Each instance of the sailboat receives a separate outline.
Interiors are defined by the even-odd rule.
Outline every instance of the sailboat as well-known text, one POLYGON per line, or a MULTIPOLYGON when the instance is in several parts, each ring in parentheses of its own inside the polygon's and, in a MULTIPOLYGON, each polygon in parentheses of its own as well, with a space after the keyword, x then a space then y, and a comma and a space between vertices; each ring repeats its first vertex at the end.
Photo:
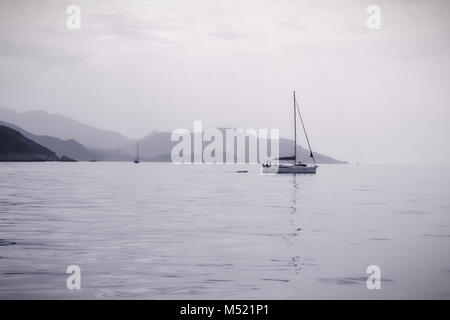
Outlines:
POLYGON ((137 150, 136 157, 134 161, 135 164, 136 162, 136 164, 140 162, 139 159, 139 155, 140 157, 139 152, 139 141, 137 141, 137 150))
POLYGON ((262 173, 270 173, 274 174, 281 173, 296 173, 315 174, 317 167, 315 159, 311 147, 304 123, 298 105, 294 90, 293 94, 294 102, 294 153, 292 156, 282 157, 276 160, 283 161, 292 161, 292 163, 282 164, 278 163, 273 165, 271 162, 263 163, 262 166, 262 173), (310 157, 313 161, 313 165, 306 164, 301 162, 297 161, 297 113, 298 113, 303 129, 309 149, 310 153, 310 157))

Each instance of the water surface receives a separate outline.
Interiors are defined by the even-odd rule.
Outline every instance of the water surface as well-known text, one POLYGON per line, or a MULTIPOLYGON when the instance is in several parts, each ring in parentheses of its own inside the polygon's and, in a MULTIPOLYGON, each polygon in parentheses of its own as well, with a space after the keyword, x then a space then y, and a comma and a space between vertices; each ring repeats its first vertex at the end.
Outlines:
POLYGON ((260 175, 258 165, 178 165, 158 163, 80 163, 0 163, 0 298, 52 298, 223 299, 323 299, 338 298, 353 299, 366 298, 373 299, 450 298, 450 196, 450 167, 321 165, 316 175, 260 175), (366 267, 373 264, 381 266, 382 290, 368 290, 366 286, 366 267), (82 290, 66 290, 66 267, 77 264, 81 268, 82 290), (235 173, 246 169, 249 173, 235 173))

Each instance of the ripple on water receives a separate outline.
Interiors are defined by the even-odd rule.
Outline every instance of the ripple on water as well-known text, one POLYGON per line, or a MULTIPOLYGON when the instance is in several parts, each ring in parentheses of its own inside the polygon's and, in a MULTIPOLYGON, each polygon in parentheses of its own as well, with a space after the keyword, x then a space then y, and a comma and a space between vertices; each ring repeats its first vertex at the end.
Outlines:
POLYGON ((0 246, 9 246, 18 244, 16 242, 4 239, 0 239, 0 246))
POLYGON ((374 186, 368 185, 362 185, 356 188, 353 188, 352 191, 359 192, 378 192, 379 190, 379 188, 374 186))
MULTIPOLYGON (((319 278, 318 280, 321 282, 328 284, 344 285, 348 285, 361 284, 366 282, 367 281, 367 277, 340 277, 338 278, 319 278)), ((382 277, 381 282, 394 282, 394 280, 382 277)))
POLYGON ((370 205, 370 206, 374 205, 379 206, 377 205, 383 206, 389 204, 386 202, 356 202, 357 205, 370 205))
POLYGON ((398 214, 415 215, 423 215, 431 213, 426 211, 420 210, 401 210, 399 211, 390 211, 393 213, 398 214))
POLYGON ((450 234, 423 234, 420 236, 427 237, 443 238, 450 238, 450 234))
POLYGON ((138 167, 130 163, 79 163, 69 164, 11 164, 6 167, 0 165, 0 182, 0 232, 0 297, 47 298, 155 298, 193 299, 231 297, 239 299, 252 298, 326 298, 330 296, 330 287, 339 285, 339 298, 360 298, 359 286, 365 291, 367 258, 375 247, 390 247, 374 253, 397 284, 382 292, 385 298, 403 297, 410 298, 421 292, 425 298, 434 298, 449 291, 450 271, 448 256, 441 253, 450 243, 450 220, 447 184, 450 170, 427 168, 418 172, 416 168, 384 167, 378 171, 360 166, 357 171, 351 166, 324 166, 316 176, 262 176, 251 165, 248 174, 226 174, 233 169, 227 166, 174 166, 170 164, 144 163, 138 167), (83 283, 81 293, 68 293, 65 284, 68 275, 64 273, 69 264, 81 265, 83 283), (427 288, 416 277, 436 270, 440 272, 427 280, 427 288), (416 181, 435 180, 439 183, 419 186, 416 181), (415 245, 405 245, 406 240, 421 243, 419 253, 415 245), (378 215, 365 215, 374 210, 378 215))

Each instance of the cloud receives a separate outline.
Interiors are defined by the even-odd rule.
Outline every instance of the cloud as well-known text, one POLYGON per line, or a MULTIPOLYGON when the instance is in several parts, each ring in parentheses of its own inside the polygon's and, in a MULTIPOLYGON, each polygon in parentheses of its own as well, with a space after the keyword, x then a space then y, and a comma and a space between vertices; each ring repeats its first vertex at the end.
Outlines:
POLYGON ((57 49, 53 47, 49 47, 42 43, 38 43, 31 41, 23 42, 19 40, 15 41, 11 41, 10 39, 0 39, 1 44, 0 49, 0 56, 7 59, 25 59, 29 61, 33 61, 51 66, 65 65, 70 64, 79 64, 89 57, 88 54, 77 52, 73 53, 63 48, 57 49))

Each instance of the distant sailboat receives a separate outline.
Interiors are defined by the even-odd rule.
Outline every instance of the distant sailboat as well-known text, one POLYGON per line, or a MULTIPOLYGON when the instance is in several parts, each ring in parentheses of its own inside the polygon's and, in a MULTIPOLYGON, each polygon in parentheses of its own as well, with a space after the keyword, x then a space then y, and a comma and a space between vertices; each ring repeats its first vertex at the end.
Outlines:
POLYGON ((315 160, 306 131, 300 111, 298 105, 294 91, 293 96, 294 94, 294 155, 286 157, 282 157, 276 160, 285 161, 293 161, 293 164, 282 164, 262 163, 262 172, 265 173, 304 173, 315 174, 317 166, 315 160), (298 112, 306 139, 309 149, 311 157, 313 161, 313 165, 308 165, 297 161, 297 112, 298 112))
POLYGON ((136 162, 136 164, 140 162, 139 160, 140 156, 139 151, 139 141, 137 141, 137 150, 136 157, 134 161, 135 164, 136 162))

